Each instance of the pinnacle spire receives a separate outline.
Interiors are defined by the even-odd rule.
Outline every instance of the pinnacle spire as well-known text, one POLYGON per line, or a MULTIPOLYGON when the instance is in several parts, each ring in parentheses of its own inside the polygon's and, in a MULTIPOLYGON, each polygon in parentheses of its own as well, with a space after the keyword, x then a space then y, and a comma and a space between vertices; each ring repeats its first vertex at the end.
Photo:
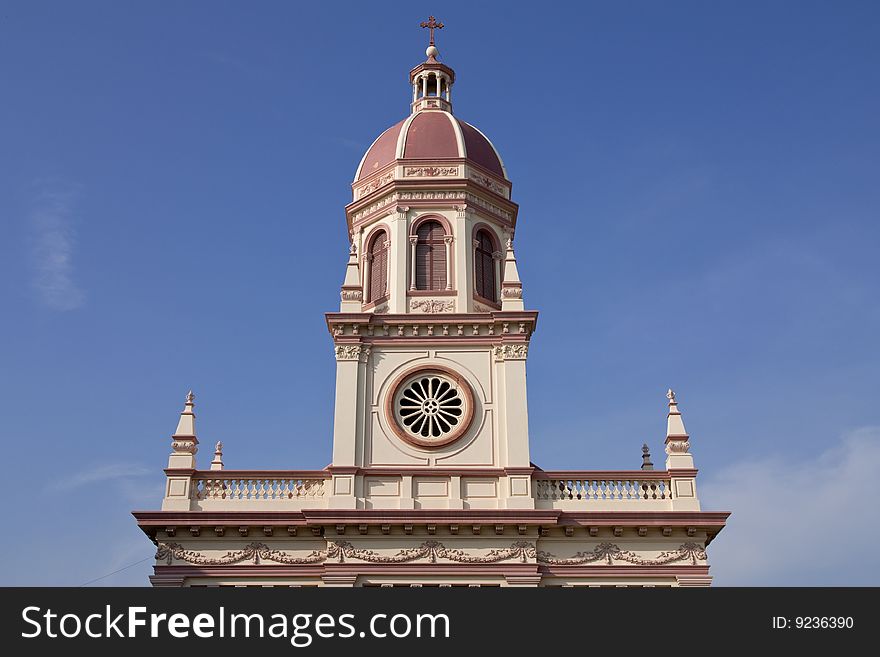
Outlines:
POLYGON ((671 439, 685 440, 689 437, 685 428, 681 414, 678 408, 675 392, 670 388, 666 393, 669 408, 667 422, 667 442, 671 439))
POLYGON ((689 452, 690 447, 689 436, 685 428, 676 397, 676 393, 670 387, 666 394, 668 400, 667 433, 665 441, 665 450, 667 455, 666 464, 667 470, 676 469, 693 469, 694 465, 692 456, 689 452))
POLYGON ((340 312, 361 312, 363 300, 363 288, 360 279, 360 271, 356 243, 352 241, 349 251, 349 256, 344 279, 340 294, 341 298, 340 308, 340 312))
POLYGON ((507 238, 502 284, 502 311, 515 310, 523 310, 524 306, 522 296, 522 284, 518 272, 512 237, 507 238))
POLYGON ((185 398, 185 405, 183 411, 181 411, 180 417, 174 437, 196 437, 195 425, 194 402, 195 396, 190 389, 185 398))

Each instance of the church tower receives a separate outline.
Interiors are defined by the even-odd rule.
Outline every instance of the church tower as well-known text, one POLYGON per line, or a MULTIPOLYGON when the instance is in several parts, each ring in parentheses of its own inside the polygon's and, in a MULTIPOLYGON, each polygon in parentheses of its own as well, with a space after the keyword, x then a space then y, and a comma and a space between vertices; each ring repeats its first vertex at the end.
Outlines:
POLYGON ((339 310, 325 315, 337 364, 331 464, 322 470, 241 470, 228 467, 219 441, 207 470, 198 468, 194 394, 188 394, 171 445, 161 510, 134 511, 138 524, 157 547, 153 586, 708 586, 711 582, 706 547, 723 528, 729 513, 702 511, 690 441, 674 391, 667 391, 665 469, 656 471, 645 443, 637 469, 546 471, 530 462, 526 362, 538 312, 526 310, 513 245, 519 207, 511 200, 511 182, 498 150, 482 132, 453 113, 454 70, 441 61, 432 33, 443 26, 432 17, 422 25, 432 32, 425 60, 410 71, 409 115, 376 137, 357 167, 346 215, 350 246, 341 289, 339 310))
POLYGON ((327 323, 334 340, 337 368, 333 455, 333 505, 356 507, 358 498, 366 508, 414 508, 411 491, 391 491, 382 475, 354 478, 351 473, 376 468, 455 469, 461 478, 453 495, 422 498, 418 476, 411 483, 418 504, 447 508, 534 508, 531 489, 525 364, 538 313, 525 310, 513 246, 518 207, 511 199, 511 183, 498 150, 481 131, 453 113, 454 70, 440 61, 432 30, 442 26, 432 18, 426 25, 433 34, 424 61, 410 71, 411 98, 409 115, 380 134, 361 159, 352 184, 353 200, 345 209, 352 247, 341 293, 340 312, 327 314, 327 323), (487 491, 482 482, 467 482, 468 469, 503 469, 498 491, 487 491))

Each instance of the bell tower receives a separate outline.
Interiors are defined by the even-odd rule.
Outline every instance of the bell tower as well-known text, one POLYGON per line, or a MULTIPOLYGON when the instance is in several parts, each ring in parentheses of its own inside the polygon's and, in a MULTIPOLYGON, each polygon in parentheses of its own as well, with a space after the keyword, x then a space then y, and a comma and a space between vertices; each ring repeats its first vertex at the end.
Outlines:
POLYGON ((498 151, 484 134, 452 113, 453 69, 440 62, 433 31, 444 26, 431 16, 422 26, 431 31, 425 60, 409 72, 412 95, 409 115, 379 135, 361 160, 352 183, 353 199, 345 208, 351 246, 338 311, 326 314, 337 363, 331 498, 333 508, 396 509, 533 509, 525 369, 530 338, 536 327, 537 312, 525 310, 513 244, 518 207, 511 199, 511 184, 498 151), (498 477, 493 484, 484 477, 490 472, 498 477), (449 475, 439 483, 436 474, 449 475))

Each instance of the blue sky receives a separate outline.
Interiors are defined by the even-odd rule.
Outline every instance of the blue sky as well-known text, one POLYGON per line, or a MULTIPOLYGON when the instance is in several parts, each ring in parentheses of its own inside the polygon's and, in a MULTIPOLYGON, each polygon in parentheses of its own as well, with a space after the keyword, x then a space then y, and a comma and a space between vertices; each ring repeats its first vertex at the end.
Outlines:
MULTIPOLYGON (((153 554, 128 511, 159 506, 169 442, 186 390, 195 389, 203 465, 214 440, 225 442, 227 468, 320 468, 330 462, 334 361, 322 313, 336 309, 347 251, 344 211, 355 166, 376 135, 408 113, 407 71, 423 58, 426 36, 417 23, 433 12, 448 26, 437 37, 442 59, 456 69, 455 111, 489 135, 505 160, 520 208, 517 250, 527 306, 542 312, 528 361, 532 460, 545 468, 637 468, 643 441, 662 464, 666 387, 676 388, 698 468, 704 508, 734 511, 730 525, 709 549, 718 584, 879 584, 874 472, 880 459, 880 335, 879 6, 871 2, 461 3, 362 3, 218 2, 141 3, 28 1, 0 3, 0 419, 7 478, 1 583, 78 585, 153 554)), ((145 562, 99 583, 144 584, 150 563, 145 562)))

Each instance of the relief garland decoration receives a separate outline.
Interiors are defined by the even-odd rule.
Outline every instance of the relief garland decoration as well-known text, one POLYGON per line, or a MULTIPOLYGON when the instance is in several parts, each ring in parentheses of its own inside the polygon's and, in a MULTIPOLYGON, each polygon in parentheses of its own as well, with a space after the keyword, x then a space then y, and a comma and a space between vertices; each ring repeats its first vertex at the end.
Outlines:
POLYGON ((225 565, 238 563, 247 560, 252 560, 256 566, 262 560, 291 565, 320 563, 326 560, 328 553, 324 550, 315 550, 304 557, 295 557, 281 551, 271 549, 264 543, 253 542, 240 550, 229 551, 225 555, 215 558, 207 557, 202 553, 185 549, 177 543, 159 543, 155 558, 160 561, 166 561, 167 565, 171 565, 173 559, 179 560, 198 565, 225 565))
POLYGON ((622 550, 617 545, 610 543, 602 543, 598 545, 590 552, 579 552, 569 558, 560 558, 550 553, 542 551, 537 551, 537 561, 551 565, 581 565, 604 560, 610 566, 614 560, 622 561, 636 565, 663 565, 687 559, 691 560, 692 565, 697 565, 697 560, 706 560, 707 556, 703 547, 696 543, 689 542, 682 545, 675 550, 661 552, 655 559, 645 559, 638 557, 634 552, 622 550))
POLYGON ((338 541, 330 544, 327 554, 329 558, 337 559, 339 563, 344 563, 346 559, 356 559, 373 563, 404 563, 427 558, 432 563, 436 563, 438 558, 463 563, 495 563, 515 558, 524 563, 529 559, 536 558, 536 549, 531 543, 524 541, 516 542, 508 548, 493 549, 483 556, 470 555, 461 550, 446 547, 438 541, 426 541, 418 547, 403 549, 392 555, 382 555, 371 550, 355 548, 351 543, 338 541))
POLYGON ((690 559, 692 566, 707 559, 705 549, 697 543, 689 542, 674 550, 661 552, 655 559, 644 559, 611 543, 601 543, 589 552, 579 552, 569 558, 561 558, 546 552, 536 550, 534 545, 526 541, 515 542, 509 548, 497 548, 490 550, 484 555, 471 555, 461 550, 447 547, 437 541, 427 541, 416 547, 403 549, 392 555, 383 555, 372 550, 357 548, 345 541, 337 541, 329 544, 327 550, 314 550, 303 557, 296 557, 282 551, 271 549, 264 543, 252 542, 240 550, 232 550, 219 557, 208 557, 199 552, 185 549, 178 543, 159 543, 155 558, 171 566, 174 559, 197 565, 229 565, 248 560, 259 566, 261 560, 288 565, 300 565, 321 563, 331 558, 343 564, 347 558, 374 563, 404 563, 426 559, 433 563, 440 559, 461 563, 496 563, 512 559, 525 563, 532 559, 550 565, 581 565, 603 561, 610 566, 615 561, 621 561, 635 565, 648 566, 664 565, 690 559))

